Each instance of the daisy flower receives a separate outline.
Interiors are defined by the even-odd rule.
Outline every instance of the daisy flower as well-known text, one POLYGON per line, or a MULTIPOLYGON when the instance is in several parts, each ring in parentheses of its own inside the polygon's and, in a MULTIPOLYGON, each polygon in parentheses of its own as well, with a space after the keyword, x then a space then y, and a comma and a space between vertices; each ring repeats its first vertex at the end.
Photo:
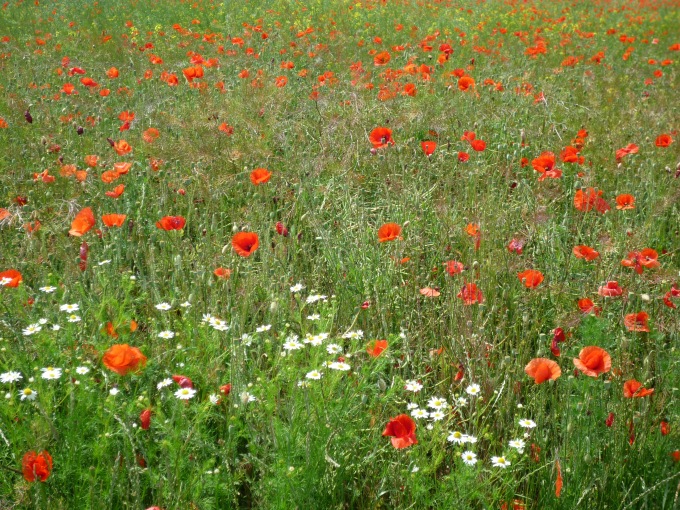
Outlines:
POLYGON ((318 371, 319 370, 314 370, 307 373, 306 376, 307 379, 318 380, 322 378, 323 373, 318 371))
POLYGON ((481 389, 479 385, 477 384, 471 384, 465 390, 468 395, 472 396, 476 396, 480 393, 481 389))
POLYGON ((524 428, 528 428, 530 429, 536 427, 536 423, 533 421, 529 419, 522 419, 519 421, 519 425, 524 428))
POLYGON ((432 397, 428 402, 427 406, 436 410, 444 409, 448 407, 446 400, 440 397, 432 397))
POLYGON ((451 432, 447 438, 447 441, 452 442, 456 444, 463 444, 464 442, 465 434, 462 433, 458 431, 453 431, 455 432, 451 432))
POLYGON ((160 390, 165 387, 172 385, 173 381, 171 378, 166 378, 157 384, 157 389, 160 390))
POLYGON ((501 456, 499 457, 495 456, 491 458, 492 464, 495 467, 505 468, 511 465, 510 461, 508 461, 505 457, 501 456))
POLYGON ((155 308, 160 311, 167 311, 171 309, 171 305, 169 303, 165 302, 162 302, 156 305, 155 304, 155 308))
POLYGON ((55 290, 56 292, 56 287, 52 286, 44 286, 39 288, 40 291, 46 293, 53 293, 55 290))
POLYGON ((4 373, 0 374, 0 382, 5 383, 13 383, 18 381, 22 379, 23 377, 20 372, 12 371, 11 371, 4 373))
POLYGON ((84 366, 80 366, 75 369, 76 373, 80 375, 84 375, 88 373, 90 371, 89 367, 84 366))
POLYGON ((523 453, 525 446, 525 442, 521 439, 514 439, 509 442, 509 446, 516 449, 520 454, 523 453))
POLYGON ((351 366, 348 364, 344 362, 333 362, 328 364, 328 366, 330 369, 342 371, 346 371, 350 370, 351 366))
POLYGON ((68 318, 68 322, 73 323, 79 322, 81 321, 81 317, 77 315, 73 314, 70 314, 68 318))
POLYGON ((321 316, 318 314, 307 315, 307 319, 311 321, 316 321, 320 320, 321 316))
POLYGON ((174 393, 175 396, 179 399, 184 400, 188 400, 194 397, 196 393, 196 389, 185 387, 187 388, 181 388, 174 393))
POLYGON ((293 338, 289 338, 283 345, 283 349, 287 351, 291 351, 296 350, 303 348, 303 344, 298 341, 298 340, 293 338))
POLYGON ((417 419, 422 419, 427 418, 430 416, 428 412, 426 410, 418 408, 416 408, 412 410, 411 416, 417 419))
POLYGON ((271 325, 262 325, 257 328, 256 327, 256 332, 259 333, 265 332, 271 329, 271 325))
POLYGON ((420 391, 423 387, 423 385, 417 381, 413 380, 406 381, 405 388, 405 389, 412 392, 416 393, 420 391))
POLYGON ((38 324, 31 324, 26 327, 26 328, 22 330, 23 335, 25 336, 29 336, 39 332, 43 328, 38 324))
POLYGON ((475 453, 471 451, 466 451, 461 454, 461 457, 463 461, 466 465, 471 466, 477 463, 477 457, 475 453))
POLYGON ((175 334, 173 331, 165 330, 167 331, 163 331, 158 334, 158 337, 165 339, 170 339, 174 338, 175 334))
POLYGON ((304 286, 300 283, 298 283, 290 287, 290 292, 293 293, 297 293, 301 292, 304 288, 304 286))
POLYGON ((416 402, 412 402, 407 404, 407 410, 419 409, 419 404, 415 403, 416 402))
POLYGON ((37 396, 37 392, 27 387, 23 389, 20 393, 21 397, 20 396, 20 400, 31 400, 31 401, 35 400, 37 396))
POLYGON ((79 304, 75 303, 76 304, 64 304, 59 307, 60 311, 69 312, 69 313, 74 312, 79 310, 79 304))
POLYGON ((439 421, 443 419, 446 415, 441 410, 437 410, 431 413, 430 414, 430 418, 434 421, 439 421))
POLYGON ((358 340, 363 338, 364 334, 362 330, 359 330, 355 331, 350 331, 342 335, 342 339, 358 340))
POLYGON ((41 369, 42 373, 41 378, 48 380, 54 380, 59 379, 62 373, 62 369, 60 368, 47 367, 41 369))
POLYGON ((209 395, 209 399, 210 403, 214 405, 218 405, 220 402, 220 397, 216 394, 212 393, 214 394, 209 395))
POLYGON ((326 348, 327 352, 332 355, 338 354, 342 353, 342 348, 340 345, 336 344, 329 344, 326 348))

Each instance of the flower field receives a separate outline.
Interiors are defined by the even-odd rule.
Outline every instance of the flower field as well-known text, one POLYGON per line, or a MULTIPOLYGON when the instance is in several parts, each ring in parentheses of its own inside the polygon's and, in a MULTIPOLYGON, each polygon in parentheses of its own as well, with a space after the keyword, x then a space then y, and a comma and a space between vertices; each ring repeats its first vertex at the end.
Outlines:
POLYGON ((99 509, 602 509, 680 509, 680 75, 680 3, 676 0, 623 1, 283 0, 44 1, 7 0, 0 13, 0 508, 99 509))

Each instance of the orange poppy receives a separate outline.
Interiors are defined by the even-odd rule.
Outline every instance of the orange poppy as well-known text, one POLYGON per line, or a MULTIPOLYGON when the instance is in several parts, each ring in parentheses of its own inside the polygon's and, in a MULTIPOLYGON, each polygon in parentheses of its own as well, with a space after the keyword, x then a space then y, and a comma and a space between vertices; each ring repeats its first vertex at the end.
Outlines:
POLYGON ((184 217, 180 216, 166 216, 161 218, 157 223, 156 221, 156 227, 167 231, 174 230, 181 230, 184 228, 186 221, 184 217))
POLYGON ((151 127, 144 131, 142 137, 145 142, 150 144, 157 140, 159 138, 160 134, 158 130, 158 129, 151 127))
POLYGON ((119 120, 123 122, 132 122, 135 118, 135 113, 133 112, 128 111, 124 111, 119 114, 119 120))
POLYGON ((2 208, 0 208, 0 221, 2 221, 10 217, 11 215, 10 211, 6 209, 2 208))
POLYGON ((650 332, 648 324, 649 315, 645 312, 634 313, 625 315, 624 320, 624 324, 629 331, 638 332, 650 332))
POLYGON ((220 267, 219 267, 215 269, 213 273, 216 277, 224 279, 228 279, 229 278, 231 274, 231 270, 226 268, 220 267))
POLYGON ((465 231, 468 235, 472 237, 476 237, 481 236, 481 233, 479 225, 474 223, 470 223, 466 226, 465 231))
POLYGON ((115 170, 110 170, 103 172, 101 176, 101 179, 104 183, 109 184, 113 182, 119 178, 120 174, 115 170))
POLYGON ((381 356, 382 352, 386 350, 388 346, 388 342, 385 340, 377 340, 368 344, 367 349, 368 354, 372 356, 372 357, 376 357, 381 356))
POLYGON ((478 139, 477 139, 470 142, 471 147, 476 151, 481 152, 485 150, 486 146, 486 142, 482 140, 478 139))
POLYGON ((369 140, 375 149, 378 149, 386 147, 389 145, 394 145, 395 143, 392 137, 392 130, 387 128, 381 127, 377 127, 371 132, 369 136, 369 140))
POLYGON ((654 393, 654 389, 650 389, 644 388, 640 382, 634 379, 632 379, 625 382, 623 388, 623 394, 625 398, 640 398, 648 396, 654 393))
POLYGON ((391 59, 391 55, 386 51, 382 51, 384 52, 377 53, 374 57, 374 65, 377 66, 383 66, 387 64, 391 59))
POLYGON ((543 275, 540 271, 529 269, 519 273, 518 272, 518 277, 527 288, 534 288, 538 286, 544 279, 543 275))
POLYGON ((420 294, 426 297, 438 297, 440 296, 440 292, 436 289, 428 287, 426 287, 419 290, 420 294))
POLYGON ((114 344, 103 354, 102 361, 105 367, 122 376, 138 370, 146 365, 147 359, 138 348, 129 346, 128 344, 114 344))
POLYGON ((600 286, 598 290, 598 294, 603 297, 615 297, 619 296, 623 293, 623 289, 619 285, 617 281, 608 281, 604 286, 600 286))
POLYGON ((574 196, 574 205, 578 211, 587 212, 594 208, 602 214, 606 212, 611 208, 605 199, 602 199, 603 191, 592 188, 587 188, 585 191, 581 189, 577 190, 574 196))
POLYGON ((615 154, 617 162, 621 161, 623 157, 629 154, 635 154, 639 152, 639 147, 635 144, 630 143, 625 147, 617 150, 615 154))
POLYGON ((588 376, 594 377, 598 377, 600 374, 609 372, 611 369, 611 358, 608 352, 601 348, 596 346, 589 346, 582 349, 579 354, 579 358, 574 358, 573 360, 575 367, 588 376))
POLYGON ((275 79, 275 86, 279 88, 285 87, 289 79, 285 76, 280 76, 275 79))
POLYGON ((110 69, 106 71, 106 75, 110 78, 116 78, 119 76, 119 72, 117 68, 113 67, 110 68, 110 69))
POLYGON ((578 245, 573 248, 573 253, 577 258, 584 259, 589 262, 599 257, 599 252, 588 246, 584 245, 578 245))
POLYGON ((601 308, 596 306, 592 300, 588 298, 583 298, 578 300, 577 305, 584 314, 588 314, 593 313, 598 317, 601 311, 601 308))
POLYGON ((38 454, 34 451, 30 451, 24 454, 22 460, 22 473, 26 481, 31 482, 38 480, 45 482, 50 475, 53 465, 53 460, 49 453, 45 449, 38 454))
POLYGON ((392 437, 391 441, 393 446, 398 449, 405 448, 418 442, 415 435, 416 425, 412 418, 406 414, 402 414, 390 420, 387 425, 382 435, 392 437))
POLYGON ((86 165, 90 167, 94 168, 97 166, 98 162, 98 156, 94 155, 87 155, 84 159, 86 165))
POLYGON ((22 276, 20 272, 14 269, 10 269, 0 273, 0 287, 7 287, 16 288, 22 280, 22 276))
POLYGON ((121 227, 127 216, 123 214, 104 214, 101 219, 105 226, 110 227, 121 227))
POLYGON ((470 89, 474 89, 475 84, 475 80, 471 77, 466 75, 458 79, 457 83, 458 89, 462 91, 466 91, 470 89))
POLYGON ((630 210, 635 208, 635 199, 633 195, 627 194, 621 194, 616 197, 616 210, 630 210))
POLYGON ((108 321, 106 325, 102 332, 115 339, 119 337, 112 322, 108 321))
POLYGON ((386 223, 381 226, 378 231, 378 239, 380 243, 384 242, 391 241, 399 239, 400 240, 402 239, 401 234, 402 229, 401 226, 395 223, 386 223))
POLYGON ((132 151, 132 147, 124 140, 120 140, 115 142, 114 143, 113 147, 114 149, 118 155, 124 155, 132 151))
POLYGON ((80 237, 89 231, 94 226, 96 221, 92 210, 90 207, 86 207, 78 213, 72 222, 69 232, 70 236, 76 236, 80 237))
POLYGON ((255 185, 263 184, 269 181, 272 175, 267 169, 261 168, 257 168, 251 172, 250 177, 251 182, 255 185))
POLYGON ((672 137, 670 135, 666 134, 662 134, 657 137, 655 141, 655 145, 658 147, 668 147, 674 141, 672 137))
POLYGON ((484 297, 482 293, 478 288, 475 283, 465 283, 457 295, 457 297, 463 300, 465 305, 470 305, 484 302, 484 297))
POLYGON ((643 274, 643 267, 649 269, 658 267, 661 265, 658 261, 658 253, 654 250, 650 248, 646 248, 639 252, 629 252, 628 258, 621 261, 621 264, 626 267, 632 267, 639 274, 643 274))
POLYGON ((434 153, 435 150, 437 145, 436 142, 432 141, 421 141, 421 147, 426 156, 429 156, 434 153))
POLYGON ((126 162, 117 162, 113 164, 114 170, 114 171, 118 173, 119 175, 123 175, 127 174, 132 166, 132 163, 126 162))
POLYGON ((555 168, 555 155, 551 152, 544 152, 537 158, 532 161, 532 167, 542 175, 538 178, 539 182, 544 180, 547 178, 560 178, 562 175, 562 170, 555 168))
POLYGON ((561 370, 558 364, 552 360, 544 358, 533 358, 526 366, 524 370, 526 374, 533 378, 536 384, 542 383, 548 380, 555 380, 561 376, 561 370))
POLYGON ((106 197, 107 196, 115 199, 121 196, 124 191, 125 187, 125 186, 121 184, 117 186, 113 189, 113 190, 105 192, 106 197))
POLYGON ((238 255, 244 257, 248 257, 259 248, 259 238, 256 232, 239 232, 232 237, 232 246, 238 255))
POLYGON ((443 263, 445 267, 446 272, 451 276, 460 273, 465 269, 464 265, 460 262, 454 260, 450 260, 443 263))

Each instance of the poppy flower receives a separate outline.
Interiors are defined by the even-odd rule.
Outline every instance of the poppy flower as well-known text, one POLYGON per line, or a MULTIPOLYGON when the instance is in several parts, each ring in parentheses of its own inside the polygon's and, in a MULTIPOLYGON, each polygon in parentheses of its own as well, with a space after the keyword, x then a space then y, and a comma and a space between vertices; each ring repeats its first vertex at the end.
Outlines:
POLYGON ((605 421, 605 425, 608 427, 612 427, 614 422, 615 416, 616 415, 612 412, 611 411, 608 415, 608 416, 605 421))
POLYGON ((638 312, 625 315, 624 320, 624 324, 629 331, 638 332, 650 332, 648 324, 649 315, 645 312, 638 312))
POLYGON ((118 155, 124 155, 132 151, 132 147, 124 140, 118 140, 120 141, 116 141, 113 145, 114 150, 116 151, 118 155))
POLYGON ((189 377, 182 375, 172 375, 172 377, 173 381, 177 383, 181 388, 192 388, 194 387, 193 382, 189 377))
POLYGON ((547 178, 560 178, 562 175, 562 170, 555 168, 555 155, 551 152, 544 152, 537 158, 532 161, 532 167, 542 175, 538 178, 539 182, 544 180, 547 178))
POLYGON ((90 207, 86 207, 79 212, 76 216, 72 222, 71 227, 69 231, 69 235, 79 237, 83 235, 89 231, 95 224, 95 218, 92 210, 90 207))
POLYGON ((119 71, 117 68, 113 67, 110 68, 110 69, 106 71, 106 75, 111 79, 116 78, 119 76, 119 71))
POLYGON ((392 138, 392 130, 388 128, 381 127, 377 127, 371 132, 369 136, 369 140, 375 149, 379 149, 396 144, 392 138))
POLYGON ((386 51, 382 51, 384 52, 377 53, 374 57, 374 65, 377 66, 383 66, 387 64, 391 59, 391 55, 386 51))
POLYGON ((142 138, 145 142, 150 144, 157 140, 160 136, 158 129, 152 127, 150 128, 149 128, 143 132, 142 138))
POLYGON ((147 359, 138 348, 129 346, 128 344, 114 344, 105 352, 102 358, 103 364, 109 369, 122 376, 138 370, 146 365, 147 359))
POLYGON ((635 199, 633 195, 627 194, 621 194, 616 197, 616 210, 631 210, 635 208, 635 199))
POLYGON ((457 295, 457 297, 463 300, 465 305, 470 305, 484 302, 484 297, 482 293, 478 288, 475 283, 466 283, 461 289, 457 295))
POLYGON ((538 286, 544 280, 544 276, 541 272, 536 270, 529 269, 519 273, 518 272, 518 277, 527 288, 534 288, 538 286))
POLYGON ((476 151, 481 152, 485 150, 486 146, 486 142, 482 140, 478 139, 477 139, 470 142, 471 147, 476 151))
POLYGON ((525 241, 521 239, 517 239, 513 238, 509 243, 507 247, 508 251, 512 253, 513 252, 517 253, 518 255, 522 255, 523 248, 525 241))
POLYGON ((623 388, 623 394, 625 398, 641 398, 650 395, 654 393, 654 389, 649 389, 642 387, 642 383, 634 379, 632 379, 625 382, 623 388))
POLYGON ((148 430, 150 427, 152 412, 150 409, 144 409, 140 414, 140 427, 144 430, 148 430))
POLYGON ((0 273, 0 286, 7 287, 16 288, 22 280, 22 276, 20 272, 14 269, 10 269, 0 273))
POLYGON ((663 300, 664 304, 668 307, 674 309, 678 307, 673 303, 672 299, 680 297, 680 287, 677 286, 677 284, 673 284, 668 292, 664 295, 663 300))
POLYGON ((629 252, 628 258, 621 261, 621 264, 626 267, 631 267, 639 274, 643 274, 643 267, 649 269, 658 267, 661 265, 658 261, 658 253, 654 250, 650 248, 646 248, 639 252, 629 252))
POLYGON ((121 184, 117 186, 112 190, 104 192, 106 196, 116 199, 120 197, 124 191, 126 187, 122 184, 121 184))
POLYGON ((468 153, 462 151, 458 153, 458 161, 463 163, 469 161, 470 156, 469 155, 468 153))
POLYGON ((161 218, 157 223, 156 221, 156 227, 167 231, 174 230, 180 230, 184 228, 186 221, 184 217, 180 216, 166 216, 161 218))
POLYGON ((592 300, 588 298, 583 298, 578 300, 577 305, 584 314, 588 314, 593 313, 598 317, 602 309, 596 306, 592 300))
POLYGON ((599 212, 603 214, 611 208, 607 202, 602 197, 603 191, 592 188, 587 188, 585 191, 581 189, 576 191, 573 202, 577 210, 584 212, 590 211, 594 208, 599 212))
POLYGON ((436 149, 437 143, 433 141, 421 141, 421 147, 426 156, 429 156, 434 153, 435 149, 436 149))
POLYGON ((584 259, 589 262, 599 257, 599 252, 588 246, 584 245, 578 245, 573 248, 573 253, 577 258, 584 259))
POLYGON ((526 366, 524 370, 526 374, 533 378, 536 384, 542 383, 548 380, 555 380, 561 376, 561 370, 558 364, 552 360, 544 358, 533 358, 526 366))
POLYGON ((44 450, 39 453, 32 451, 25 453, 22 459, 22 472, 26 481, 31 482, 38 480, 45 482, 50 475, 53 465, 53 459, 47 451, 44 450))
POLYGON ((572 146, 568 146, 561 152, 560 157, 562 162, 569 163, 581 163, 584 161, 584 157, 579 157, 578 152, 579 154, 579 149, 572 146))
POLYGON ((673 139, 670 135, 666 134, 662 134, 657 137, 655 141, 655 145, 658 147, 667 147, 671 144, 672 144, 674 140, 673 139))
POLYGON ((255 185, 263 184, 269 181, 272 175, 267 169, 261 168, 257 168, 251 172, 250 177, 251 182, 255 185))
POLYGON ((121 227, 127 216, 123 214, 107 214, 102 216, 102 221, 106 227, 121 227))
POLYGON ((259 238, 257 234, 253 232, 239 232, 232 237, 232 246, 238 255, 244 257, 249 257, 259 246, 259 238))
POLYGON ((226 268, 220 267, 219 267, 215 269, 213 273, 216 277, 224 279, 228 279, 231 275, 231 270, 226 268))
POLYGON ((660 426, 660 428, 662 436, 665 436, 669 434, 670 432, 670 428, 669 423, 665 421, 661 421, 660 426))
POLYGON ((278 76, 275 80, 275 86, 279 88, 281 88, 285 86, 288 82, 288 78, 285 76, 278 76))
POLYGON ((635 144, 630 143, 625 147, 617 150, 615 154, 617 162, 621 161, 623 157, 629 154, 635 154, 639 152, 639 147, 635 144))
POLYGON ((395 223, 386 223, 381 226, 378 231, 378 239, 381 243, 398 239, 402 239, 400 234, 402 230, 401 226, 395 223))
POLYGON ((426 287, 419 290, 420 294, 426 297, 438 297, 440 296, 440 292, 436 289, 428 287, 426 287))
POLYGON ((367 345, 367 351, 369 355, 373 357, 377 357, 381 355, 383 351, 387 349, 389 343, 385 340, 377 340, 372 342, 367 345))
POLYGON ((445 267, 446 272, 451 276, 460 273, 465 269, 462 263, 454 260, 450 260, 443 263, 445 267))
POLYGON ((460 77, 457 83, 458 89, 462 91, 466 91, 472 89, 474 89, 475 84, 475 80, 471 77, 467 75, 460 77))
POLYGON ((596 346, 589 346, 582 349, 579 354, 579 358, 573 358, 574 366, 586 375, 592 377, 598 377, 600 374, 609 372, 611 369, 611 356, 603 349, 596 346))
POLYGON ((412 418, 406 414, 402 414, 390 420, 387 425, 382 435, 392 437, 391 441, 393 446, 398 449, 405 448, 418 442, 415 435, 416 425, 412 418))

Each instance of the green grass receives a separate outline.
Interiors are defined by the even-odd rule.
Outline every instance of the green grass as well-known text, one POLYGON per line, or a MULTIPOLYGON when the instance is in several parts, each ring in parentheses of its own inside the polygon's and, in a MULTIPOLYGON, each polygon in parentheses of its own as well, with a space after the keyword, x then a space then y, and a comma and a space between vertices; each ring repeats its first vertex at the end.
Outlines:
POLYGON ((0 288, 0 374, 18 370, 24 379, 0 385, 0 507, 5 508, 403 508, 499 508, 514 501, 528 509, 679 509, 680 465, 670 454, 680 448, 678 313, 661 300, 679 278, 678 101, 678 3, 572 2, 253 2, 137 2, 97 2, 8 2, 0 19, 0 87, 0 203, 10 214, 0 222, 0 271, 17 268, 24 278, 18 288, 0 288), (417 444, 396 450, 382 433, 390 419, 438 395, 451 403, 465 395, 468 404, 452 406, 441 421, 417 420, 417 444), (102 354, 116 342, 137 346, 148 359, 145 369, 121 377, 102 365, 102 354), (572 360, 586 346, 599 345, 612 355, 612 371, 595 379, 576 373, 572 360), (18 472, 24 452, 48 450, 55 464, 47 481, 30 483, 18 472), (562 368, 561 378, 537 386, 523 369, 534 357, 553 358, 562 368), (573 200, 578 188, 599 188, 613 209, 605 213, 576 211, 573 200), (620 263, 630 252, 648 247, 657 250, 661 267, 638 274, 620 263), (540 182, 530 162, 545 151, 553 151, 564 176, 540 182), (230 240, 240 229, 259 233, 260 248, 249 258, 237 257, 230 240), (191 64, 191 53, 218 60, 191 89, 181 71, 191 64), (82 238, 67 236, 76 212, 91 206, 98 224, 82 238), (190 378, 197 393, 187 402, 174 397, 178 383, 159 389, 157 383, 178 373, 190 378), (559 155, 583 128, 589 132, 582 149, 584 164, 562 162, 559 155), (84 169, 87 154, 100 157, 83 182, 59 174, 62 164, 84 169), (378 126, 391 128, 395 145, 371 152, 370 132, 378 126), (650 332, 628 332, 623 316, 640 311, 649 313, 650 332), (328 332, 321 345, 285 352, 284 341, 328 332), (622 385, 631 378, 656 391, 647 398, 624 399, 622 385), (456 296, 466 282, 477 283, 485 302, 467 306, 456 296), (387 221, 403 225, 402 239, 379 244, 377 229, 387 221), (120 160, 133 163, 129 173, 109 185, 100 176, 120 160), (527 269, 541 270, 546 280, 534 290, 525 288, 516 275, 527 269), (184 230, 165 232, 154 224, 167 215, 187 218, 184 230), (600 298, 597 287, 614 279, 626 290, 620 298, 600 298), (408 82, 416 85, 417 95, 380 100, 380 88, 401 91, 408 82), (574 258, 572 248, 583 243, 601 252, 593 263, 574 258), (453 69, 461 69, 477 81, 474 91, 459 91, 453 69), (583 315, 575 303, 587 296, 603 309, 599 317, 583 315), (343 372, 324 365, 339 358, 325 347, 336 343, 351 369, 343 372), (99 218, 108 212, 128 215, 122 228, 105 228, 99 218), (254 187, 248 174, 261 166, 273 173, 270 182, 254 187), (616 210, 614 197, 625 192, 635 196, 635 210, 616 210), (368 342, 386 338, 389 348, 375 359, 365 353, 368 342), (557 326, 568 334, 558 358, 549 349, 557 326), (476 444, 456 445, 446 439, 453 430, 476 436, 476 444), (460 137, 471 130, 488 145, 477 153, 460 137), (400 71, 410 63, 432 67, 430 79, 400 71), (134 151, 119 157, 106 140, 127 140, 134 151), (205 323, 204 313, 224 319, 230 330, 219 332, 205 323), (534 59, 524 53, 541 36, 548 51, 534 59), (81 321, 72 323, 59 306, 77 302, 81 321), (450 277, 442 264, 450 259, 464 263, 465 272, 450 277), (479 250, 464 228, 472 222, 482 229, 479 250), (371 50, 391 52, 387 66, 375 67, 371 50), (617 163, 614 153, 631 142, 640 148, 617 163), (136 113, 130 130, 119 132, 122 111, 136 113), (58 380, 42 380, 40 368, 61 367, 58 380), (160 139, 149 145, 141 136, 150 126, 160 130, 160 139), (427 158, 419 146, 422 140, 437 140, 436 151, 427 158), (554 494, 558 459, 565 484, 559 498, 554 494), (512 238, 526 241, 521 256, 506 249, 512 238), (149 431, 139 428, 142 410, 153 409, 149 431), (466 467, 459 454, 474 450, 479 463, 466 467), (676 139, 668 148, 654 146, 662 132, 676 139), (454 49, 447 62, 436 63, 445 42, 454 49), (21 330, 44 319, 41 332, 26 336, 21 330), (494 468, 491 457, 504 454, 512 465, 494 468), (121 182, 126 188, 117 200, 104 195, 121 182), (79 267, 82 242, 89 246, 86 270, 79 267), (35 401, 19 400, 26 386, 39 393, 35 401), (163 71, 179 77, 174 88, 159 79, 163 71), (48 169, 55 182, 34 181, 33 175, 48 169), (318 77, 330 70, 338 80, 321 86, 318 77), (423 383, 419 394, 404 389, 410 379, 423 383), (424 286, 439 289, 439 298, 421 296, 424 286), (232 269, 227 280, 212 275, 217 267, 232 269), (527 444, 521 453, 507 444, 521 437, 527 444), (100 84, 91 90, 79 82, 84 75, 100 84), (477 398, 464 392, 474 382, 482 388, 477 398), (324 372, 320 381, 304 378, 312 369, 324 372), (537 422, 534 430, 520 428, 523 417, 537 422), (149 158, 164 160, 159 172, 150 169, 149 158), (290 230, 286 238, 275 232, 278 220, 290 230), (78 95, 62 93, 64 83, 74 83, 78 95), (108 321, 116 327, 117 340, 104 333, 108 321), (217 129, 223 122, 235 128, 230 136, 217 129), (580 59, 574 67, 561 65, 569 55, 580 59), (23 225, 38 221, 41 228, 30 234, 23 225), (363 339, 342 338, 345 333, 360 330, 363 339), (599 50, 606 53, 600 65, 590 60, 599 50), (121 75, 113 80, 105 72, 114 65, 121 75), (274 86, 278 75, 289 79, 284 88, 274 86), (468 163, 458 162, 460 150, 471 154, 468 163), (220 386, 229 383, 232 393, 220 396, 220 386), (87 74, 67 76, 75 65, 87 74), (360 60, 365 74, 349 69, 360 60), (315 293, 328 299, 307 304, 315 293))

